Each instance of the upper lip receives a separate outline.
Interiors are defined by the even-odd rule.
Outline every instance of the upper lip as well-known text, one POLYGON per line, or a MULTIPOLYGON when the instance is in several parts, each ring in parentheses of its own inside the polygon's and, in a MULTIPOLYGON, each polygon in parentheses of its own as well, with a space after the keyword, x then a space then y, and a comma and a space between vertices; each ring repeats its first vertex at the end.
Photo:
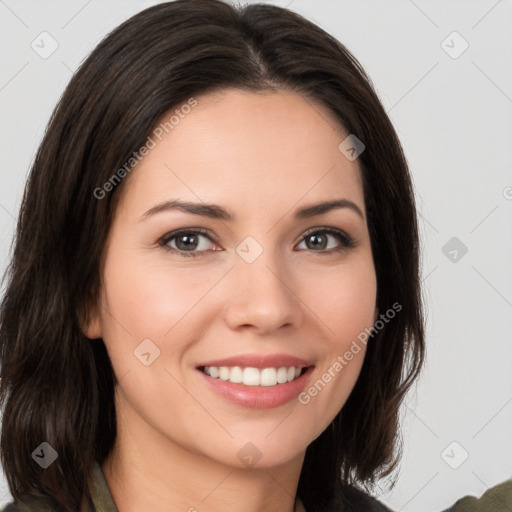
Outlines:
POLYGON ((207 361, 196 366, 199 368, 207 366, 223 367, 221 366, 230 367, 251 367, 260 369, 274 367, 274 368, 285 367, 299 367, 299 368, 312 366, 312 362, 293 356, 285 354, 243 354, 226 358, 207 361))

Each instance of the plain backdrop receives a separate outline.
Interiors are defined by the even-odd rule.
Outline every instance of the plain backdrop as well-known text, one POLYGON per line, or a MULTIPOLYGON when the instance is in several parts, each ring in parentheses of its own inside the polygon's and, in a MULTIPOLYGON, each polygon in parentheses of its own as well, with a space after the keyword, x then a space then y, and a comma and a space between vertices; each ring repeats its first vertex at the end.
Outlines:
MULTIPOLYGON (((441 511, 466 494, 480 496, 487 488, 512 477, 512 148, 512 2, 503 0, 456 1, 410 0, 286 0, 273 3, 290 8, 315 22, 345 44, 366 69, 401 139, 413 176, 420 217, 423 256, 422 269, 427 316, 428 363, 421 379, 406 401, 403 422, 404 454, 395 490, 381 493, 379 499, 396 511, 441 511)), ((158 2, 137 0, 66 0, 56 1, 0 0, 0 104, 1 108, 0 195, 0 272, 5 269, 27 172, 55 104, 79 63, 109 31, 133 14, 158 2), (46 52, 58 45, 51 55, 41 55, 32 48, 44 37, 46 52)), ((0 484, 0 503, 6 503, 11 497, 2 477, 0 484)))

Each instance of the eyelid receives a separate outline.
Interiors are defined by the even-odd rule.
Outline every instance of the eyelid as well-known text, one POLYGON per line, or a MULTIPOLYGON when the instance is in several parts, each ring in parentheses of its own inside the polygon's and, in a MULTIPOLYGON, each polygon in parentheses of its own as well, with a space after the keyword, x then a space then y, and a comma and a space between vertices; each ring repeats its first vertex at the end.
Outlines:
POLYGON ((298 242, 298 243, 302 243, 309 235, 317 233, 331 235, 338 239, 340 245, 336 248, 327 250, 322 250, 316 251, 311 249, 307 249, 306 252, 326 256, 338 254, 343 254, 356 247, 358 244, 357 240, 343 229, 327 226, 318 226, 310 229, 302 234, 298 242))
MULTIPOLYGON (((203 255, 206 253, 217 252, 208 250, 198 251, 184 251, 177 249, 171 248, 167 246, 170 240, 177 238, 181 234, 193 234, 195 233, 203 235, 208 238, 216 245, 220 247, 220 245, 217 241, 217 237, 208 229, 197 227, 188 227, 186 228, 181 228, 171 231, 160 237, 157 243, 169 252, 187 257, 195 257, 203 255)), ((357 246, 357 241, 350 235, 342 229, 331 226, 315 226, 302 233, 295 245, 304 241, 307 236, 316 233, 323 233, 335 236, 341 241, 341 247, 335 249, 315 251, 309 250, 310 252, 327 255, 329 254, 340 253, 357 246)))
POLYGON ((355 238, 348 234, 345 230, 338 228, 327 226, 318 226, 309 229, 301 235, 299 241, 301 241, 307 236, 314 233, 325 233, 339 236, 339 237, 343 238, 344 243, 346 243, 347 247, 352 247, 356 245, 356 241, 355 238))
POLYGON ((169 232, 165 234, 157 240, 157 244, 162 247, 166 250, 170 252, 181 254, 185 254, 185 256, 192 256, 199 255, 205 253, 212 252, 210 251, 201 251, 193 252, 181 251, 167 246, 170 240, 177 238, 180 234, 200 234, 210 239, 215 245, 220 246, 217 241, 215 236, 210 230, 203 228, 197 227, 181 228, 169 232))

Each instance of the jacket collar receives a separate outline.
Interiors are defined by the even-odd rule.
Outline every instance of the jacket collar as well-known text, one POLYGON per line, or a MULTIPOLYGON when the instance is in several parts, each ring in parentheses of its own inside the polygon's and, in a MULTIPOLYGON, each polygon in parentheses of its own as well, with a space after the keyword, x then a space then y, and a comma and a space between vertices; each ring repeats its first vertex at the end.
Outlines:
POLYGON ((93 469, 93 485, 91 492, 96 511, 97 512, 119 512, 116 506, 99 462, 95 462, 93 469))

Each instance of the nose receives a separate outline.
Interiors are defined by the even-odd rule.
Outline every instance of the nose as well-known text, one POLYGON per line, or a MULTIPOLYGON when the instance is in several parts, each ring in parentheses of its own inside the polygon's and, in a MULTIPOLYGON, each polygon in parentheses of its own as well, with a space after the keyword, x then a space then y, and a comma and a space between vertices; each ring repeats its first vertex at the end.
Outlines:
POLYGON ((293 279, 290 272, 284 271, 283 265, 267 249, 255 261, 249 263, 238 257, 235 262, 235 268, 230 273, 229 294, 226 299, 225 320, 230 329, 250 328, 260 334, 266 334, 283 327, 299 326, 302 319, 301 301, 296 292, 293 279))

